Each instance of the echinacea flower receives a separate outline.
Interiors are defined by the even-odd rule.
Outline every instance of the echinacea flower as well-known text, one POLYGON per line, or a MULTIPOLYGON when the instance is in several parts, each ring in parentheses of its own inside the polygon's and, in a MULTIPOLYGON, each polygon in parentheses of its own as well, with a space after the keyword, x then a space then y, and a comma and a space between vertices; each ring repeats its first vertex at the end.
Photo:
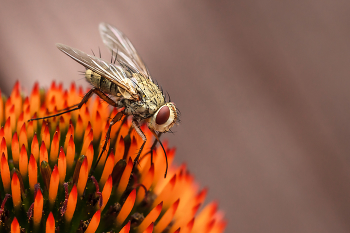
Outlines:
POLYGON ((185 165, 177 166, 171 164, 176 150, 164 144, 170 166, 168 174, 164 179, 165 165, 164 151, 160 148, 156 148, 152 165, 149 153, 152 143, 152 134, 146 126, 141 126, 148 139, 137 168, 133 170, 133 161, 142 141, 132 130, 130 118, 126 118, 113 126, 108 147, 108 151, 104 152, 93 174, 90 173, 105 141, 110 116, 118 113, 117 109, 112 109, 98 98, 91 99, 79 110, 44 120, 27 122, 30 118, 47 116, 78 103, 83 95, 82 87, 78 91, 73 83, 69 91, 63 90, 62 85, 57 86, 54 82, 48 91, 40 90, 36 83, 29 97, 22 97, 20 86, 17 82, 9 98, 0 98, 0 170, 1 174, 0 197, 0 232, 118 232, 122 233, 165 232, 174 233, 205 232, 216 233, 223 232, 226 224, 222 213, 217 210, 217 202, 209 203, 199 211, 207 193, 206 189, 200 190, 185 165))

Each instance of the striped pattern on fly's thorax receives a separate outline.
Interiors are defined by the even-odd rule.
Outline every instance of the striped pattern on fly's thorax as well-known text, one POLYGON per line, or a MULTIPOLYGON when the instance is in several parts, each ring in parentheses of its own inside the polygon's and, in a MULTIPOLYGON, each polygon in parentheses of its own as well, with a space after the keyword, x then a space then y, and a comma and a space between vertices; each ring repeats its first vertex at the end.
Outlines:
POLYGON ((119 92, 118 87, 117 85, 106 78, 103 77, 97 73, 89 69, 87 69, 85 75, 87 81, 95 87, 100 89, 102 91, 107 94, 114 95, 116 98, 119 92))
POLYGON ((140 96, 141 101, 131 101, 126 104, 126 108, 125 110, 126 114, 137 115, 144 119, 149 117, 153 115, 158 109, 160 107, 165 104, 165 99, 161 91, 157 85, 153 83, 150 79, 143 76, 137 73, 133 73, 133 79, 136 80, 136 89, 140 96))
POLYGON ((159 107, 160 107, 165 104, 165 99, 159 87, 149 79, 142 76, 143 75, 138 74, 134 74, 134 78, 137 80, 138 84, 138 88, 140 88, 140 94, 143 101, 147 103, 147 102, 151 103, 156 106, 155 112, 159 107))

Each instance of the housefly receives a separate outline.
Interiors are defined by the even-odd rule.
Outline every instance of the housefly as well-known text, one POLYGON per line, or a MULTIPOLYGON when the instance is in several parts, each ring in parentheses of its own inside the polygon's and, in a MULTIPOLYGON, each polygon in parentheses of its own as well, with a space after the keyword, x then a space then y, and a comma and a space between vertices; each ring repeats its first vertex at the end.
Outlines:
MULTIPOLYGON (((116 28, 106 23, 100 23, 99 29, 103 42, 115 56, 115 61, 110 63, 106 62, 100 58, 87 54, 79 50, 63 44, 56 44, 57 48, 86 68, 85 77, 88 82, 94 87, 87 92, 79 104, 70 107, 69 109, 54 115, 32 119, 30 120, 35 120, 44 119, 57 116, 80 109, 88 100, 93 94, 97 95, 111 106, 124 109, 114 116, 110 123, 106 136, 106 141, 92 171, 94 170, 107 146, 110 137, 111 127, 124 116, 132 116, 132 126, 142 139, 143 142, 134 161, 134 167, 135 167, 145 144, 147 139, 140 127, 141 123, 145 122, 150 130, 162 147, 166 157, 166 152, 159 138, 161 133, 169 131, 172 126, 177 122, 178 116, 178 112, 173 102, 166 102, 165 96, 159 86, 153 82, 148 70, 128 38, 120 31, 116 28)), ((166 165, 165 178, 167 173, 168 163, 166 158, 166 165)))

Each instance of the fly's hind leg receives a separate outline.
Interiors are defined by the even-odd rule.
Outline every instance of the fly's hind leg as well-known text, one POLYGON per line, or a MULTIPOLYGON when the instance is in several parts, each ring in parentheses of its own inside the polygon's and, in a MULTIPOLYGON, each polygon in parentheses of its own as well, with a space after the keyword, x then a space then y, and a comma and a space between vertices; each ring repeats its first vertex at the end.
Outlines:
MULTIPOLYGON (((98 88, 93 88, 87 93, 86 93, 81 102, 77 105, 74 105, 77 107, 71 106, 74 107, 74 108, 61 112, 57 114, 41 118, 37 118, 31 119, 28 121, 47 119, 53 117, 59 116, 64 114, 70 112, 80 109, 88 100, 92 95, 94 93, 109 104, 110 105, 114 107, 117 107, 117 103, 110 98, 98 88)), ((116 122, 120 120, 123 114, 122 112, 118 112, 111 122, 106 135, 106 140, 100 155, 95 164, 91 173, 92 175, 104 151, 106 150, 107 144, 110 138, 110 134, 111 128, 116 122)))
POLYGON ((97 160, 96 161, 94 166, 91 171, 91 175, 93 174, 102 156, 102 155, 106 150, 108 142, 110 138, 110 134, 112 126, 117 122, 120 121, 123 115, 123 113, 122 112, 118 112, 113 118, 109 125, 106 135, 105 142, 103 146, 100 154, 97 160))
POLYGON ((52 115, 40 118, 33 118, 27 121, 41 120, 50 118, 62 115, 66 113, 74 111, 80 109, 88 100, 92 95, 94 93, 100 97, 102 99, 106 101, 106 102, 114 107, 117 107, 117 104, 105 94, 100 90, 98 88, 94 88, 90 90, 86 93, 80 103, 76 105, 71 106, 71 107, 75 107, 68 110, 52 115))
POLYGON ((76 104, 75 104, 71 106, 69 106, 63 109, 59 110, 57 110, 57 113, 60 113, 68 110, 78 106, 80 103, 76 104))
POLYGON ((133 170, 132 168, 133 172, 137 164, 141 153, 144 147, 147 140, 146 136, 145 135, 139 127, 137 123, 133 120, 132 123, 132 125, 135 130, 141 138, 142 138, 143 142, 138 152, 136 157, 135 158, 133 165, 133 170))

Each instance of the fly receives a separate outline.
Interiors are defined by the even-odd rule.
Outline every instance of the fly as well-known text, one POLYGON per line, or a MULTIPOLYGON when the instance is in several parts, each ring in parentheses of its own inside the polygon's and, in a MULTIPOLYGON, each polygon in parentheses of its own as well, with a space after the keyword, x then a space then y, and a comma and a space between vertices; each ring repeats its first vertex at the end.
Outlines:
MULTIPOLYGON (((140 127, 141 122, 146 122, 150 130, 157 140, 152 146, 151 151, 158 140, 165 154, 166 160, 166 165, 165 178, 167 174, 168 166, 166 152, 159 138, 162 133, 169 131, 172 126, 177 122, 178 116, 178 111, 173 102, 166 102, 164 94, 158 86, 153 82, 148 70, 128 38, 120 31, 116 28, 106 23, 100 23, 99 29, 103 42, 111 51, 118 63, 112 62, 108 63, 97 57, 85 53, 79 50, 63 44, 56 44, 57 48, 86 68, 85 78, 93 87, 83 98, 79 104, 72 106, 67 110, 54 115, 32 119, 29 121, 51 118, 80 109, 88 100, 93 94, 97 95, 111 106, 124 109, 114 116, 110 123, 103 148, 92 170, 92 174, 96 167, 103 153, 106 149, 110 136, 112 126, 124 116, 132 116, 132 126, 142 139, 143 142, 134 161, 133 170, 136 165, 147 139, 140 127)), ((151 152, 151 161, 153 161, 151 152)))

